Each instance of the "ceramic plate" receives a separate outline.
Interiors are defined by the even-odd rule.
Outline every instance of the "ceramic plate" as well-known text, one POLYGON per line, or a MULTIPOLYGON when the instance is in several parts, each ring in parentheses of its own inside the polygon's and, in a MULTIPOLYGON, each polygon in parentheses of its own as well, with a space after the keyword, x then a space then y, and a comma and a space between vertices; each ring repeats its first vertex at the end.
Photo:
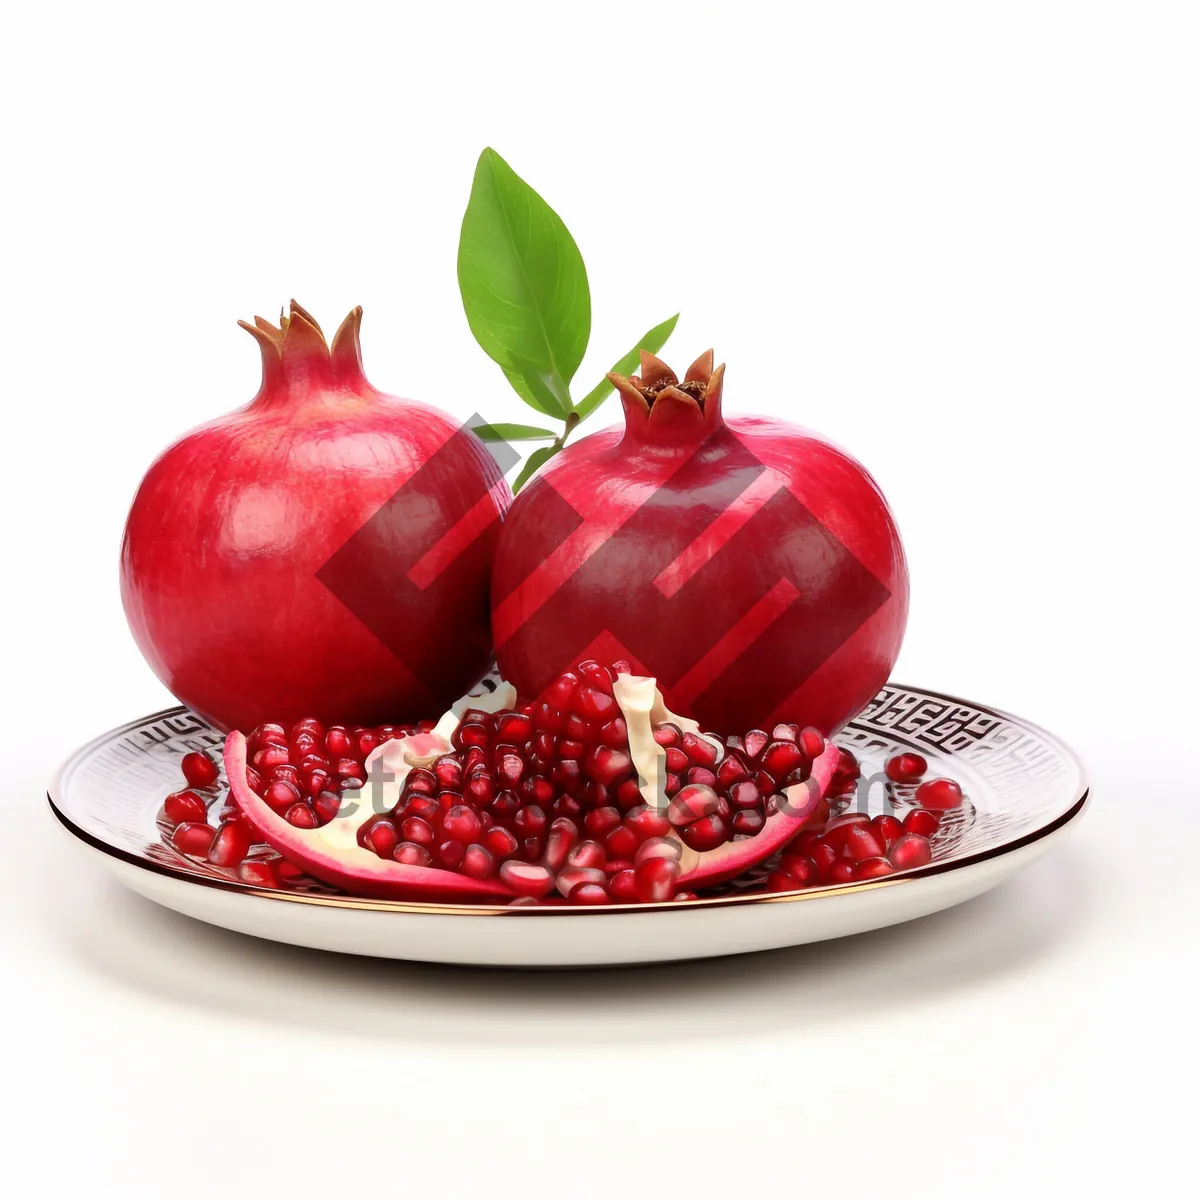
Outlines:
POLYGON ((578 966, 664 961, 756 951, 844 936, 917 918, 965 901, 994 886, 1045 852, 1082 812, 1089 792, 1085 769, 1074 753, 1050 733, 1020 718, 962 699, 890 683, 836 739, 859 757, 867 786, 841 805, 875 813, 907 807, 913 789, 887 784, 881 771, 887 757, 904 750, 916 750, 929 760, 930 773, 959 780, 968 801, 948 815, 934 838, 934 860, 924 867, 874 880, 783 894, 764 892, 753 883, 727 887, 725 894, 695 901, 631 906, 518 908, 362 900, 302 876, 278 891, 242 884, 232 872, 181 856, 169 843, 159 813, 165 794, 182 787, 178 761, 187 750, 219 748, 221 735, 183 707, 166 710, 113 730, 80 749, 60 769, 49 790, 50 807, 66 829, 126 886, 180 913, 239 932, 306 947, 383 957, 497 966, 578 966))

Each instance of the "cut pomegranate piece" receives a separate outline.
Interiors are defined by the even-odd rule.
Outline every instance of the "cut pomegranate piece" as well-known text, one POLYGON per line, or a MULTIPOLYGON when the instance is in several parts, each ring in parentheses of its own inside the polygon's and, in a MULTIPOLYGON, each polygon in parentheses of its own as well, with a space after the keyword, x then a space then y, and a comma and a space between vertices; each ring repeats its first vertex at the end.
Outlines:
MULTIPOLYGON (((826 743, 811 762, 798 729, 761 746, 761 757, 786 775, 778 785, 764 767, 755 783, 743 753, 667 710, 653 681, 588 662, 555 681, 548 693, 555 701, 518 706, 510 685, 464 699, 436 723, 388 737, 355 728, 346 735, 349 757, 336 761, 341 793, 321 791, 310 804, 298 787, 316 767, 311 743, 341 741, 303 721, 282 747, 273 728, 259 727, 249 742, 236 732, 226 740, 226 770, 235 811, 288 862, 351 893, 384 898, 490 900, 563 896, 568 902, 661 902, 733 878, 785 846, 808 822, 826 813, 824 796, 839 762, 838 749, 826 743), (246 758, 267 753, 272 759, 265 782, 254 788, 246 758), (688 783, 666 768, 674 756, 682 756, 688 783), (365 763, 353 756, 369 748, 365 763)), ((880 856, 885 847, 872 841, 859 856, 880 856)))

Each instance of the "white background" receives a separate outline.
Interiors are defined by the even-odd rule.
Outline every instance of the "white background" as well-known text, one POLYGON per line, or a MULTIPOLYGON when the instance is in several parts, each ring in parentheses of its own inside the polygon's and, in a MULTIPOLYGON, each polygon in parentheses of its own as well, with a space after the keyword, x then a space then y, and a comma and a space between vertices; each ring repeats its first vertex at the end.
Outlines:
POLYGON ((13 1195, 242 1196, 393 1191, 425 1196, 1046 1195, 1195 1178, 1188 1098, 1196 1073, 1195 460, 1200 353, 1200 18, 1192 3, 626 3, 138 5, 24 4, 4 18, 2 66, 5 591, 0 940, 4 1028, 0 1138, 13 1195), (144 467, 178 432, 246 401, 258 385, 257 348, 232 322, 296 297, 329 328, 361 302, 368 374, 383 389, 503 420, 527 415, 470 336, 455 286, 456 234, 477 153, 493 144, 561 212, 588 260, 595 317, 585 387, 650 324, 683 311, 668 357, 683 363, 710 344, 728 364, 726 408, 785 413, 854 449, 890 495, 914 575, 912 617, 897 677, 1016 710, 1076 744, 1095 771, 1095 805, 1071 841, 1018 880, 954 913, 838 944, 671 968, 546 977, 357 961, 278 948, 198 926, 123 893, 65 844, 41 799, 54 762, 81 739, 168 701, 125 632, 115 572, 123 517, 144 467))

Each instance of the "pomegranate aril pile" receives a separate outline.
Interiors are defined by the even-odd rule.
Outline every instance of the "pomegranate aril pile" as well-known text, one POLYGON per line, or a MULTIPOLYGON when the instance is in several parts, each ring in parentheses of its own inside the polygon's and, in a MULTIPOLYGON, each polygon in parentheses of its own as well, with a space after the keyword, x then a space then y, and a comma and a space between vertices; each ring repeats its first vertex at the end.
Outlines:
MULTIPOLYGON (((559 676, 540 697, 495 712, 466 707, 439 757, 434 751, 408 767, 384 811, 372 811, 356 827, 358 846, 380 860, 456 874, 515 897, 513 903, 610 904, 693 898, 681 883, 681 860, 759 835, 779 806, 784 790, 806 782, 828 743, 819 731, 786 723, 723 738, 697 732, 689 721, 666 720, 651 727, 659 752, 659 791, 650 804, 635 768, 624 715, 613 686, 628 664, 605 666, 590 660, 559 676)), ((830 816, 828 800, 854 792, 862 771, 853 753, 840 747, 832 783, 801 834, 786 846, 766 884, 769 890, 789 890, 875 878, 928 863, 940 812, 963 799, 951 780, 923 781, 928 765, 919 754, 899 754, 885 765, 887 778, 919 806, 872 818, 851 812, 830 816)), ((262 723, 246 739, 245 783, 268 809, 297 831, 318 830, 380 794, 368 783, 367 758, 391 739, 431 733, 436 724, 370 728, 329 726, 307 718, 290 727, 262 723)), ((177 848, 259 886, 280 886, 301 873, 283 858, 265 858, 237 804, 222 809, 217 826, 208 825, 206 792, 219 777, 211 757, 193 752, 181 764, 187 787, 167 798, 163 813, 177 848)))

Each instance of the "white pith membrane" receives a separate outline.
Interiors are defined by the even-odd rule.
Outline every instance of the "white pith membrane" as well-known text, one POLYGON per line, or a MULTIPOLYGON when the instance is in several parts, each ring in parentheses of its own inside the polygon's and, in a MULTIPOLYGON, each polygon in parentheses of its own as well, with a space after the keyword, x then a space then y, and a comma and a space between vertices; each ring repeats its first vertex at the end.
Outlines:
MULTIPOLYGON (((383 859, 358 841, 359 831, 372 818, 389 813, 400 801, 408 774, 416 767, 426 767, 453 750, 452 737, 468 709, 493 713, 516 708, 516 688, 502 680, 490 691, 484 684, 458 700, 430 731, 391 739, 377 747, 365 760, 366 785, 362 790, 344 792, 340 813, 325 825, 310 829, 297 828, 268 806, 245 782, 246 739, 236 730, 226 739, 226 771, 235 803, 267 843, 310 874, 353 892, 386 896, 409 891, 413 898, 511 899, 515 894, 497 878, 476 879, 445 868, 416 866, 383 859)), ((733 877, 766 855, 746 850, 749 843, 761 845, 784 830, 794 834, 814 812, 826 790, 837 761, 837 748, 829 741, 806 782, 781 789, 782 801, 755 836, 728 841, 710 851, 696 852, 674 834, 662 839, 679 863, 678 886, 703 886, 733 877)), ((626 723, 630 755, 646 805, 665 811, 666 750, 654 739, 654 727, 667 722, 702 738, 715 748, 718 765, 727 752, 723 741, 700 730, 696 721, 669 711, 653 677, 621 673, 613 683, 613 694, 626 723)))

